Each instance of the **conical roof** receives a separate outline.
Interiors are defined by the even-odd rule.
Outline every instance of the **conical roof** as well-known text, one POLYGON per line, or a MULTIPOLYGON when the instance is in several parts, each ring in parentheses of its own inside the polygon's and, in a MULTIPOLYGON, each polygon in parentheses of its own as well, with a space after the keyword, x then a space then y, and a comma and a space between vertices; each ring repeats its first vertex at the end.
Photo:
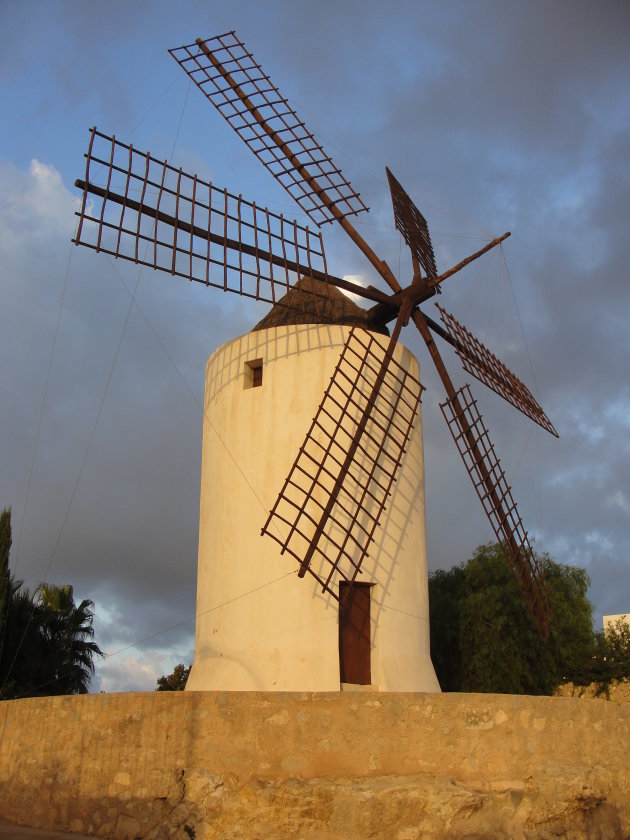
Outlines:
MULTIPOLYGON (((252 330, 253 331, 288 325, 303 324, 331 324, 352 326, 357 325, 367 327, 367 311, 359 306, 334 285, 308 277, 302 277, 290 290, 267 314, 252 330)), ((375 329, 379 332, 387 332, 382 329, 375 329)))

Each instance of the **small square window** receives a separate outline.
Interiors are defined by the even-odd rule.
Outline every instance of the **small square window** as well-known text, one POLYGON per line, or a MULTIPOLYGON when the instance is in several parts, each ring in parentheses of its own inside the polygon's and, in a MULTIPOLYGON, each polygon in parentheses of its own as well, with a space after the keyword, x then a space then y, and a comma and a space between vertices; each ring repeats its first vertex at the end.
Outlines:
POLYGON ((245 362, 245 367, 244 372, 245 376, 244 387, 249 388, 258 387, 262 386, 263 364, 263 359, 256 359, 245 362))

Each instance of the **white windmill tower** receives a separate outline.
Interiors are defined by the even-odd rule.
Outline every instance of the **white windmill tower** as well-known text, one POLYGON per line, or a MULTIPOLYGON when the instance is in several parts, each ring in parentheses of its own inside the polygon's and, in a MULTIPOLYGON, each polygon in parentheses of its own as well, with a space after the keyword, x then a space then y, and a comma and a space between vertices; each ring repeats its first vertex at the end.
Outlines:
MULTIPOLYGON (((396 400, 399 428, 388 433, 388 452, 402 460, 377 532, 353 586, 347 584, 360 553, 357 542, 382 513, 375 494, 390 481, 396 468, 386 463, 374 468, 369 444, 347 478, 335 514, 311 568, 318 576, 297 585, 294 558, 279 554, 277 542, 260 538, 260 528, 310 425, 314 424, 274 520, 266 528, 280 541, 288 529, 277 517, 291 517, 308 493, 311 500, 298 525, 304 535, 293 538, 304 545, 316 526, 308 517, 324 510, 335 464, 341 463, 360 417, 359 405, 374 376, 368 369, 357 383, 357 365, 381 358, 387 337, 352 327, 364 321, 367 313, 334 288, 319 290, 325 295, 317 311, 304 312, 278 304, 253 332, 220 346, 207 365, 201 497, 197 608, 196 656, 188 684, 189 689, 339 690, 340 684, 377 685, 381 690, 439 691, 429 652, 422 432, 418 403, 420 390, 417 360, 398 343, 381 396, 372 410, 374 421, 386 421, 396 400), (330 559, 338 557, 344 539, 347 543, 339 562, 346 574, 341 581, 330 559), (342 425, 339 407, 350 396, 356 408, 344 410, 342 425), (355 385, 352 396, 344 388, 350 380, 355 385)), ((288 298, 314 290, 318 281, 302 280, 288 298)), ((374 435, 373 422, 366 433, 374 435)))
POLYGON ((544 584, 510 491, 468 385, 456 391, 432 336, 436 333, 454 347, 465 369, 551 433, 556 431, 527 387, 441 306, 442 328, 420 309, 448 277, 505 239, 503 235, 446 272, 438 274, 426 221, 393 175, 387 169, 396 225, 410 249, 414 276, 405 289, 348 220, 368 208, 233 32, 170 51, 173 56, 244 141, 317 225, 338 222, 388 285, 391 293, 356 285, 328 273, 321 234, 202 181, 93 129, 89 146, 76 243, 274 305, 270 316, 250 333, 219 348, 207 362, 195 661, 188 685, 189 689, 332 690, 343 684, 372 684, 383 690, 439 690, 429 656, 422 433, 419 407, 422 388, 417 361, 397 340, 411 319, 425 342, 447 393, 441 410, 494 531, 505 550, 541 637, 547 638, 549 614, 544 584), (373 304, 368 311, 355 306, 339 290, 349 291, 373 304), (389 340, 385 325, 394 322, 389 340))

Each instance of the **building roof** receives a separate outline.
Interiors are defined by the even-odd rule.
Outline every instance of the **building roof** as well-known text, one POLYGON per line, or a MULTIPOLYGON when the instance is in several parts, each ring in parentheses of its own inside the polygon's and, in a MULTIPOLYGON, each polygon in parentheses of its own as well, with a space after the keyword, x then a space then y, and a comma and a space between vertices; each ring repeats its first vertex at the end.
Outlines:
MULTIPOLYGON (((284 297, 280 299, 260 322, 254 326, 253 331, 294 324, 331 324, 352 326, 357 325, 367 327, 367 318, 368 312, 331 284, 308 277, 302 277, 289 291, 284 297)), ((380 329, 370 328, 374 331, 388 334, 386 328, 380 329)))

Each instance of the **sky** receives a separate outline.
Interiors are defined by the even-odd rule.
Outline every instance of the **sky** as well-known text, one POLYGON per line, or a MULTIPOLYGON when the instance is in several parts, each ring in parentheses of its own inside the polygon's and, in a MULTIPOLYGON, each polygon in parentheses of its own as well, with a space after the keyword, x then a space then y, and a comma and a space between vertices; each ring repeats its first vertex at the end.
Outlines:
MULTIPOLYGON (((355 225, 404 285, 412 279, 409 252, 395 229, 384 166, 388 165, 427 219, 440 271, 505 231, 513 233, 503 246, 444 284, 441 303, 495 351, 530 387, 560 434, 557 441, 473 380, 472 387, 535 548, 589 573, 596 629, 605 615, 630 612, 630 305, 628 217, 630 206, 630 7, 624 0, 531 2, 364 0, 188 2, 2 2, 0 8, 0 507, 11 506, 13 527, 12 571, 32 587, 43 581, 73 584, 76 599, 94 600, 96 639, 109 656, 98 664, 91 690, 152 690, 158 676, 193 658, 203 387, 206 358, 223 342, 249 331, 269 307, 71 246, 89 129, 93 126, 298 221, 306 221, 295 204, 241 142, 168 54, 168 49, 234 29, 371 208, 355 225)), ((429 568, 449 568, 494 538, 439 410, 443 390, 418 335, 409 327, 402 339, 419 357, 422 372, 429 568)), ((331 272, 383 286, 346 234, 328 225, 322 230, 331 272)), ((456 356, 444 345, 444 359, 457 385, 465 381, 456 356)))

